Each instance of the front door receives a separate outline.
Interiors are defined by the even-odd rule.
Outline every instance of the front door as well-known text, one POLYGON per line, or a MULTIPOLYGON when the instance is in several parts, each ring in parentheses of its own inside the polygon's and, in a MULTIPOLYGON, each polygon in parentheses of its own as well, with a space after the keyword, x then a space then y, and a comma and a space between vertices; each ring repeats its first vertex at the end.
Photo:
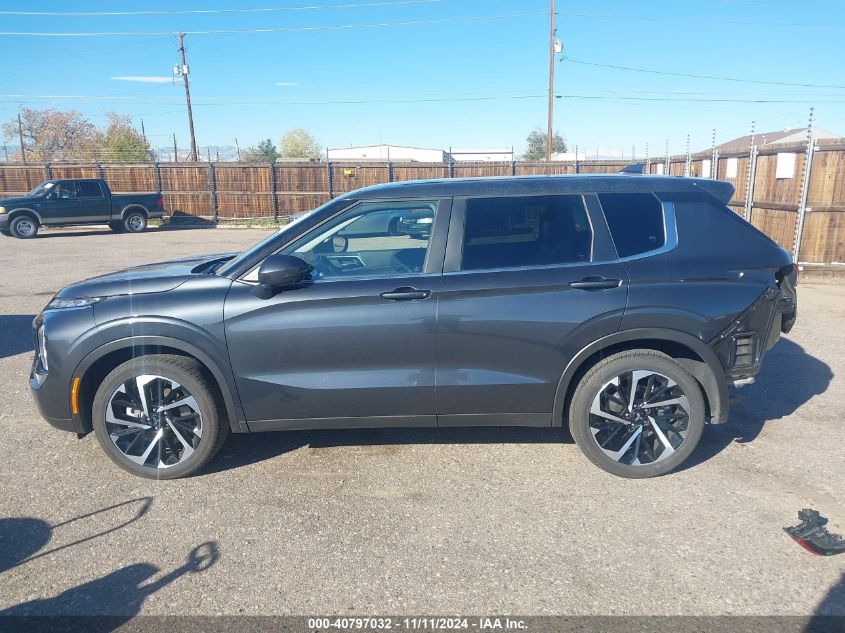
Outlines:
POLYGON ((76 180, 62 180, 55 183, 42 204, 42 222, 47 225, 63 225, 72 224, 79 221, 79 204, 76 180))
POLYGON ((450 200, 417 200, 413 201, 358 203, 285 247, 279 252, 302 258, 314 267, 311 281, 263 300, 255 294, 256 270, 233 284, 225 304, 226 337, 239 394, 251 430, 321 427, 432 426, 436 424, 434 392, 435 354, 435 310, 450 212, 450 200), (398 212, 406 223, 415 226, 414 235, 398 233, 390 219, 398 212), (356 231, 356 222, 366 223, 367 231, 356 231))
POLYGON ((547 426, 553 424, 552 413, 557 387, 568 361, 589 342, 618 329, 626 302, 627 280, 610 242, 607 228, 592 196, 558 195, 455 199, 443 278, 440 287, 437 324, 438 356, 436 388, 439 425, 514 425, 547 426))

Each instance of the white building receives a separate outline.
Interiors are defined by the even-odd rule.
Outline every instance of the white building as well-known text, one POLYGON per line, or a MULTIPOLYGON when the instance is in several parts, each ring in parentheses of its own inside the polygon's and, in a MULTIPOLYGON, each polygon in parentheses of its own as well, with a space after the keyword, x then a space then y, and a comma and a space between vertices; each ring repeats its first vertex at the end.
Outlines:
POLYGON ((478 150, 468 149, 451 149, 450 153, 454 161, 458 162, 465 161, 498 162, 509 162, 514 160, 514 155, 513 148, 505 149, 482 149, 478 150))
POLYGON ((327 150, 327 158, 331 161, 385 161, 389 160, 397 162, 446 162, 448 158, 448 153, 440 149, 421 148, 382 144, 378 145, 341 148, 327 150))

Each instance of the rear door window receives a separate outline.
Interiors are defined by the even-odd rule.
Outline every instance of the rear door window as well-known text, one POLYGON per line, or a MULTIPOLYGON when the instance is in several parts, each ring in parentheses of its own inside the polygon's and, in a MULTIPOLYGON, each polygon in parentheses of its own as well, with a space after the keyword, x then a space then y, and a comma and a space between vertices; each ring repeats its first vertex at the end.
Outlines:
POLYGON ((479 198, 467 199, 461 270, 475 270, 540 266, 591 261, 593 235, 582 195, 556 195, 552 196, 534 196, 479 198))
POLYGON ((103 198, 103 193, 100 184, 95 181, 78 181, 77 185, 78 189, 78 194, 80 198, 103 198))
POLYGON ((650 252, 661 248, 666 242, 666 233, 663 206, 652 193, 602 193, 598 196, 619 257, 623 258, 650 252))

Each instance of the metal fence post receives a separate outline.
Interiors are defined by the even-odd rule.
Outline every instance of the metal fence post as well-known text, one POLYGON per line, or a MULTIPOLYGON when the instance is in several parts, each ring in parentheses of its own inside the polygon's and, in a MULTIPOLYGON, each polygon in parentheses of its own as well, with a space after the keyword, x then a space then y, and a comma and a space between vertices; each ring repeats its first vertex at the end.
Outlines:
POLYGON ((685 173, 685 177, 690 177, 691 173, 691 162, 690 141, 690 137, 691 136, 687 135, 686 140, 686 156, 685 173))
POLYGON ((214 165, 210 160, 208 163, 208 175, 210 191, 210 198, 212 210, 213 220, 215 224, 218 222, 219 216, 218 202, 217 198, 216 177, 214 165))
POLYGON ((278 200, 276 194, 276 184, 275 165, 271 162, 269 165, 269 177, 272 213, 274 222, 278 222, 278 200))
POLYGON ((454 159, 450 158, 448 165, 448 177, 450 178, 454 178, 455 176, 455 163, 454 159))
POLYGON ((154 172, 156 191, 160 194, 162 190, 162 180, 160 164, 157 160, 154 164, 154 172))
POLYGON ((99 161, 95 163, 95 168, 96 174, 98 179, 104 179, 104 172, 102 166, 99 161))
POLYGON ((517 170, 516 162, 512 157, 511 164, 511 174, 512 176, 516 176, 517 170))
POLYGON ((328 160, 326 164, 327 166, 327 181, 328 195, 329 199, 333 199, 334 195, 333 190, 333 172, 332 163, 328 160))
POLYGON ((808 127, 807 132, 807 146, 802 177, 801 191, 799 205, 797 210, 797 214, 795 230, 793 241, 792 256, 794 263, 799 260, 801 240, 803 233, 803 229, 809 191, 809 186, 815 143, 813 126, 814 108, 811 107, 808 127))
POLYGON ((752 121, 751 133, 750 138, 749 154, 746 185, 746 197, 743 216, 746 221, 750 222, 753 202, 753 196, 754 184, 756 177, 756 166, 757 152, 755 143, 756 133, 756 121, 752 121))
POLYGON ((393 182, 394 178, 394 172, 393 165, 392 161, 388 160, 386 165, 387 169, 387 182, 393 182))

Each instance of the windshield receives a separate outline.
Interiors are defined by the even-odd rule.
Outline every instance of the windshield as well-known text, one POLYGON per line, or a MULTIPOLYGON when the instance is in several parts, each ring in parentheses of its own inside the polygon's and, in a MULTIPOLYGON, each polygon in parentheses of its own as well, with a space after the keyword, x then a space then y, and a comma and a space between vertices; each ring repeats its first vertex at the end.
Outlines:
POLYGON ((45 181, 36 186, 36 187, 27 193, 27 197, 33 197, 45 194, 53 187, 55 183, 51 181, 45 181))
POLYGON ((245 251, 227 263, 215 273, 224 276, 231 270, 238 266, 241 262, 248 259, 254 254, 259 252, 272 242, 278 239, 280 235, 286 232, 303 220, 332 203, 332 202, 307 212, 299 216, 293 218, 276 232, 272 233, 249 249, 245 251))

